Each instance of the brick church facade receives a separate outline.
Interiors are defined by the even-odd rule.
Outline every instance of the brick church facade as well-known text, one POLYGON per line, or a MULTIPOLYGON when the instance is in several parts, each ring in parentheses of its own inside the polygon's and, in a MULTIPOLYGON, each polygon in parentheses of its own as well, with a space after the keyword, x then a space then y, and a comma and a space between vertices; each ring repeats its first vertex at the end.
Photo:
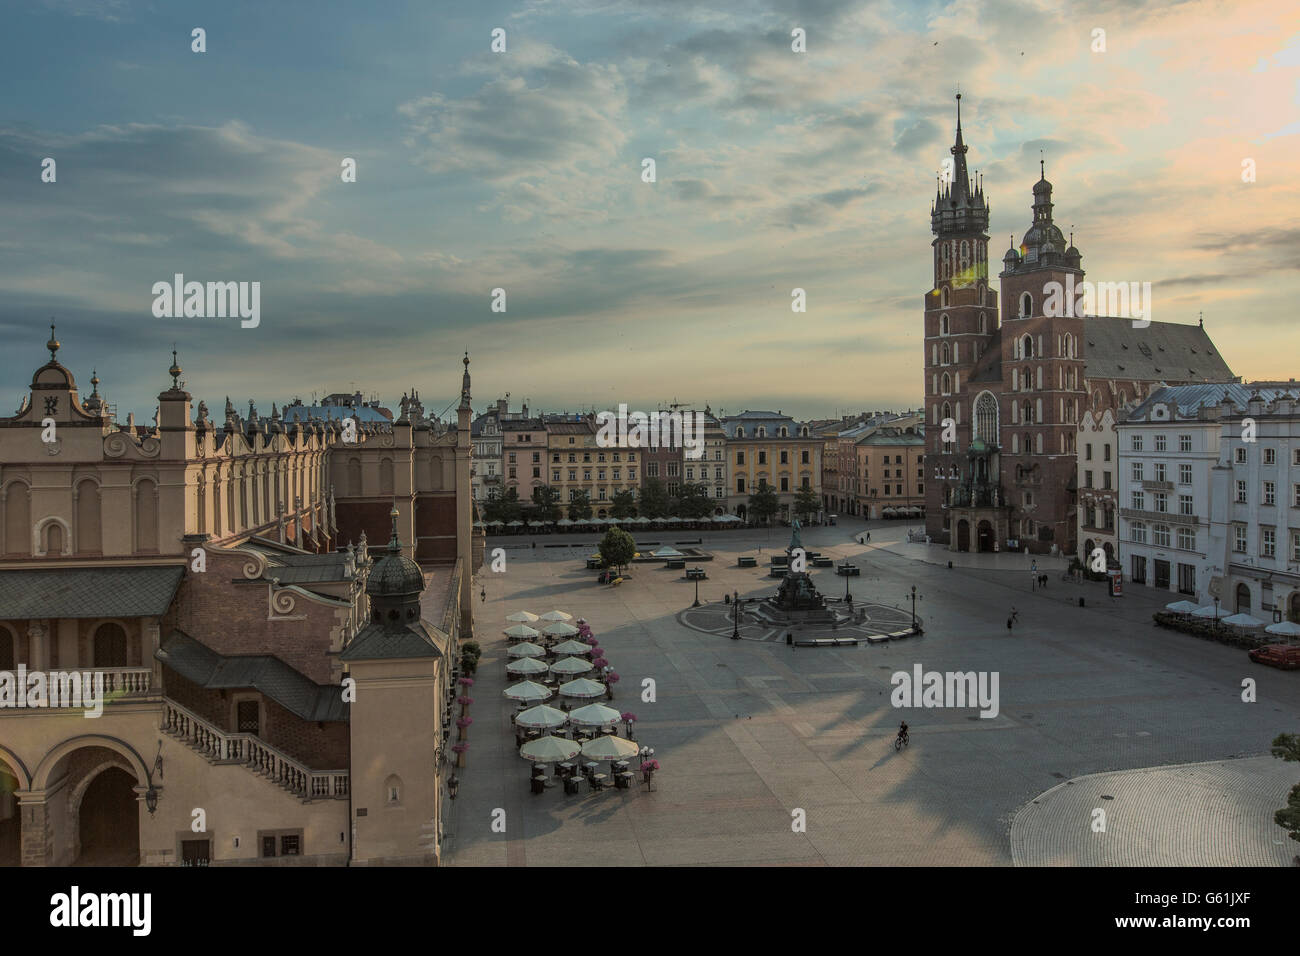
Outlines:
POLYGON ((1033 187, 1032 221, 1019 246, 1007 249, 997 290, 989 285, 989 208, 980 176, 969 173, 961 126, 959 95, 951 181, 938 186, 932 210, 933 286, 924 299, 924 390, 927 419, 926 506, 927 534, 954 550, 1053 552, 1076 553, 1076 438, 1082 415, 1091 409, 1094 417, 1145 397, 1155 385, 1229 381, 1234 377, 1202 327, 1163 322, 1137 323, 1125 318, 1072 314, 1078 310, 1052 308, 1051 282, 1072 290, 1085 280, 1081 253, 1053 221, 1052 185, 1042 172, 1033 187))

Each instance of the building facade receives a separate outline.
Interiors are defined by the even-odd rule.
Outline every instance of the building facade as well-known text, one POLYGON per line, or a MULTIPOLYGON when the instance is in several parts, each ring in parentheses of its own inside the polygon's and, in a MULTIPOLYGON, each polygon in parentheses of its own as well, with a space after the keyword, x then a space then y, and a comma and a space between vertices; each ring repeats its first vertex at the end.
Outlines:
POLYGON ((238 416, 228 401, 224 425, 211 422, 204 402, 194 409, 175 358, 153 428, 120 425, 97 385, 84 402, 51 334, 49 362, 37 370, 21 409, 0 422, 0 671, 38 673, 63 686, 103 687, 98 716, 83 721, 84 698, 42 697, 22 706, 0 692, 0 865, 347 864, 438 861, 444 772, 439 763, 459 640, 472 634, 471 577, 483 552, 471 533, 468 357, 456 428, 425 419, 417 403, 383 424, 344 415, 323 421, 300 413, 238 416), (374 664, 357 639, 387 619, 386 584, 394 562, 407 572, 399 616, 421 638, 374 664), (407 678, 430 691, 430 718, 398 748, 377 729, 407 719, 410 701, 391 689, 407 678), (363 696, 348 695, 346 681, 371 680, 377 668, 390 671, 363 696), (194 808, 202 809, 206 827, 192 830, 194 808), (388 553, 378 553, 368 542, 388 540, 388 553))
POLYGON ((874 426, 867 435, 856 441, 857 468, 861 476, 861 491, 855 503, 857 513, 870 520, 899 517, 923 517, 925 505, 925 425, 874 426))
POLYGON ((727 444, 726 451, 732 483, 727 501, 728 510, 743 518, 747 517, 750 494, 763 486, 771 487, 777 496, 778 506, 777 518, 790 521, 799 488, 809 489, 820 498, 821 460, 825 439, 814 434, 809 426, 777 412, 747 411, 739 415, 722 417, 721 421, 727 444))

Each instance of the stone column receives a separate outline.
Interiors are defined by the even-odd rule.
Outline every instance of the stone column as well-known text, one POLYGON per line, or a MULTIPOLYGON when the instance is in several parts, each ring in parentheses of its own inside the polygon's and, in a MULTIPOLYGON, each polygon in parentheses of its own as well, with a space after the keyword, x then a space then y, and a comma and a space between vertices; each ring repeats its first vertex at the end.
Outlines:
POLYGON ((21 867, 43 867, 53 865, 53 831, 49 815, 45 792, 19 790, 15 793, 18 798, 21 821, 21 867))
POLYGON ((44 620, 34 621, 29 622, 28 635, 29 639, 28 668, 32 670, 48 670, 48 650, 47 641, 49 634, 49 628, 44 620))

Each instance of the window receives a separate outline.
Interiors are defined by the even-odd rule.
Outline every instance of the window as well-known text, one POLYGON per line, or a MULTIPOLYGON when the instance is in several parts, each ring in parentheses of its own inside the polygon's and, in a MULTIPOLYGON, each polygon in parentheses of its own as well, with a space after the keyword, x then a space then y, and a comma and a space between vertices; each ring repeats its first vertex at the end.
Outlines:
POLYGON ((265 858, 273 858, 277 856, 294 856, 301 855, 302 830, 280 830, 278 831, 259 831, 258 839, 261 849, 261 856, 265 858))
POLYGON ((1111 481, 1111 472, 1107 471, 1102 473, 1103 481, 1103 490, 1110 490, 1112 486, 1111 481))
POLYGON ((789 480, 787 476, 782 476, 780 480, 780 490, 783 492, 788 492, 789 488, 788 484, 789 480))
POLYGON ((801 454, 801 463, 807 465, 805 464, 810 464, 810 455, 809 451, 805 450, 801 454))
POLYGON ((1111 447, 1108 442, 1103 445, 1103 461, 1107 462, 1111 461, 1111 447))
POLYGON ((1300 532, 1292 532, 1291 537, 1291 555, 1290 560, 1296 562, 1300 562, 1300 532))
POLYGON ((736 457, 736 465, 745 465, 745 455, 744 451, 738 451, 736 457))
POLYGON ((760 450, 758 453, 758 462, 759 466, 767 464, 767 456, 765 450, 760 450))
POLYGON ((780 452, 780 464, 788 464, 788 453, 785 449, 780 452))
POLYGON ((1177 547, 1182 550, 1193 551, 1197 548, 1195 542, 1196 537, 1196 533, 1194 529, 1188 528, 1179 528, 1177 532, 1177 547))
POLYGON ((1234 525, 1234 552, 1246 554, 1248 548, 1247 539, 1247 528, 1243 525, 1234 525))
POLYGON ((1154 480, 1158 482, 1164 482, 1167 480, 1166 475, 1166 467, 1164 462, 1156 462, 1154 465, 1154 480))
POLYGON ((1179 452, 1192 452, 1192 436, 1189 434, 1179 434, 1179 452))
POLYGON ((745 493, 745 477, 737 477, 737 493, 745 493))
POLYGON ((559 483, 561 480, 561 471, 552 471, 552 483, 559 483))
POLYGON ((1090 443, 1085 446, 1085 461, 1091 461, 1093 457, 1092 452, 1092 446, 1090 443))
MULTIPOLYGON (((1090 470, 1085 470, 1084 488, 1090 488, 1093 486, 1093 472, 1090 470)), ((1089 522, 1090 526, 1091 522, 1089 522)))
POLYGON ((1265 448, 1263 451, 1263 465, 1276 465, 1276 451, 1272 448, 1265 448))
POLYGON ((1189 464, 1179 464, 1179 485, 1192 485, 1192 466, 1189 464))
POLYGON ((1237 447, 1235 450, 1235 463, 1243 465, 1247 463, 1247 452, 1245 447, 1237 447))
MULTIPOLYGON (((651 461, 646 464, 645 469, 646 476, 650 478, 655 478, 659 477, 659 462, 655 461, 651 461)), ((743 452, 738 453, 738 464, 743 464, 743 452)))
POLYGON ((1271 558, 1276 556, 1276 530, 1268 527, 1261 530, 1261 556, 1271 558))
POLYGON ((1193 497, 1190 495, 1179 495, 1179 515, 1190 516, 1194 515, 1193 506, 1193 497))
POLYGON ((1155 511, 1161 513, 1168 513, 1168 495, 1164 492, 1153 492, 1154 508, 1155 511))
POLYGON ((1143 435, 1136 433, 1131 436, 1131 450, 1136 451, 1143 451, 1143 435))
POLYGON ((1146 525, 1140 521, 1130 521, 1130 538, 1133 543, 1141 544, 1145 544, 1147 540, 1146 525))
POLYGON ((1168 525, 1157 524, 1152 526, 1152 542, 1155 547, 1170 547, 1170 530, 1168 525))
POLYGON ((1293 507, 1297 507, 1300 508, 1300 484, 1293 484, 1293 507))
POLYGON ((1136 510, 1145 510, 1145 505, 1144 494, 1142 491, 1134 490, 1131 493, 1131 507, 1136 510))
POLYGON ((1236 499, 1237 503, 1247 503, 1247 484, 1245 480, 1238 480, 1236 483, 1236 499))
POLYGON ((280 837, 280 848, 282 856, 291 856, 300 854, 300 846, 301 836, 298 834, 286 835, 280 837))
POLYGON ((1196 595, 1196 577, 1195 566, 1190 564, 1180 563, 1178 566, 1178 576, 1179 592, 1183 594, 1196 595))
POLYGON ((1144 478, 1144 466, 1142 462, 1132 462, 1132 482, 1142 482, 1144 478))
POLYGON ((1272 481, 1265 481, 1263 484, 1263 504, 1267 506, 1272 506, 1276 504, 1276 484, 1272 481))

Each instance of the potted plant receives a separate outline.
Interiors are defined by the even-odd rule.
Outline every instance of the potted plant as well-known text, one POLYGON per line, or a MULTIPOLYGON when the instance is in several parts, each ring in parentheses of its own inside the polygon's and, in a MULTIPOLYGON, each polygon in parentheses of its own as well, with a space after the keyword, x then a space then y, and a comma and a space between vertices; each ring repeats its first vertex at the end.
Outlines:
POLYGON ((456 721, 456 725, 459 731, 458 740, 465 740, 468 727, 472 724, 473 718, 466 716, 461 716, 456 721))
POLYGON ((607 700, 613 700, 613 687, 620 679, 619 675, 615 672, 611 671, 607 676, 607 700))
POLYGON ((660 763, 655 759, 644 760, 640 765, 640 769, 642 773, 644 782, 649 789, 653 790, 652 781, 653 773, 660 769, 660 763))
POLYGON ((456 766, 462 769, 465 765, 465 754, 470 746, 468 742, 459 742, 450 748, 457 755, 456 766))
POLYGON ((625 734, 628 739, 634 739, 632 735, 633 733, 632 726, 637 720, 636 715, 630 712, 623 712, 620 718, 625 723, 625 734))

